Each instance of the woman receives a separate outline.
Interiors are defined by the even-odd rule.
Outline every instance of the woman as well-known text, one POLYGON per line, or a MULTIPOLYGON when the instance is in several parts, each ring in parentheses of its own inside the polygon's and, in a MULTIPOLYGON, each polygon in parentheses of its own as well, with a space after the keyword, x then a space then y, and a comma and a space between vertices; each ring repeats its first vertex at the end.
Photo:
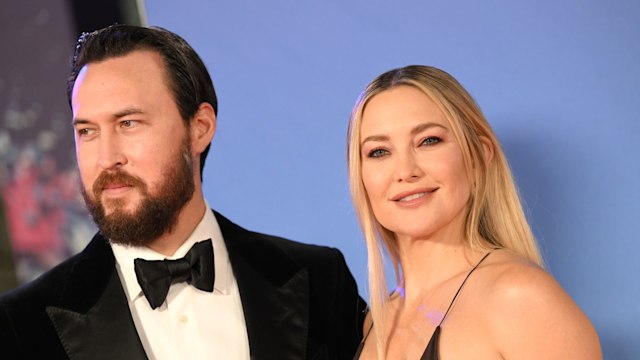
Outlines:
POLYGON ((352 195, 367 244, 371 309, 364 328, 366 336, 356 357, 363 359, 602 359, 598 337, 590 321, 550 275, 542 269, 542 259, 522 209, 506 159, 492 130, 473 99, 457 81, 444 71, 428 66, 409 66, 382 74, 367 87, 356 103, 350 120, 348 144, 348 160, 352 195), (394 265, 398 287, 388 296, 382 261, 382 250, 388 253, 394 265))

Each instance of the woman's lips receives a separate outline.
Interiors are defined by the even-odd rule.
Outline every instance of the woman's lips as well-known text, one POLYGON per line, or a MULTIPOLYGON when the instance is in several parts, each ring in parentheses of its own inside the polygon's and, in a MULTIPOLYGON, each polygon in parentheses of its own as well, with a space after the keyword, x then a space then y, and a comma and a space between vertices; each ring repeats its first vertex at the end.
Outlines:
POLYGON ((408 202, 423 197, 436 191, 439 188, 426 188, 424 189, 419 189, 400 193, 396 195, 391 198, 392 201, 401 202, 408 202))
POLYGON ((398 206, 403 207, 415 207, 419 206, 429 199, 429 195, 433 194, 438 188, 429 188, 427 189, 419 189, 408 192, 404 192, 394 196, 391 200, 395 202, 398 206))
POLYGON ((429 193, 427 192, 422 192, 414 194, 402 198, 396 201, 403 202, 407 202, 424 196, 429 193))

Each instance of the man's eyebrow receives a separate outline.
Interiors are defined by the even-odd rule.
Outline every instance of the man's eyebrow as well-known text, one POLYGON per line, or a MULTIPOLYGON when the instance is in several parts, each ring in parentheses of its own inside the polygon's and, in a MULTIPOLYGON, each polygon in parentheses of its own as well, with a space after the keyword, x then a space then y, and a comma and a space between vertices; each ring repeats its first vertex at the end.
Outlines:
MULTIPOLYGON (((410 134, 414 136, 427 129, 434 127, 439 127, 448 130, 445 126, 435 122, 428 122, 422 123, 417 125, 411 129, 410 134)), ((361 142, 361 146, 369 141, 386 141, 390 138, 386 135, 372 135, 367 137, 361 142)))
MULTIPOLYGON (((112 115, 113 119, 118 119, 126 116, 140 114, 145 114, 145 113, 142 109, 134 107, 130 107, 124 109, 117 112, 112 115)), ((78 118, 72 120, 72 126, 75 126, 83 124, 87 124, 91 123, 91 121, 86 119, 78 118)))
POLYGON ((129 107, 115 113, 112 115, 116 118, 119 118, 130 115, 142 114, 146 114, 145 113, 142 109, 134 107, 129 107))

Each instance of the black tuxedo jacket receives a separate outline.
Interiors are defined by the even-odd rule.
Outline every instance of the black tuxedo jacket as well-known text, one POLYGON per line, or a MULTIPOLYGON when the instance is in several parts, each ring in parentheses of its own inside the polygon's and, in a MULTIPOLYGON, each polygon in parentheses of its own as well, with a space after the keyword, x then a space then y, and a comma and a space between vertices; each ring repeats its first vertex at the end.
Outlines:
MULTIPOLYGON (((238 226, 216 213, 238 284, 248 333, 251 359, 351 359, 361 338, 365 304, 358 295, 356 285, 339 250, 298 243, 284 239, 248 231, 238 226)), ((137 333, 115 265, 115 260, 110 245, 102 235, 97 234, 82 252, 67 260, 37 279, 0 297, 0 359, 147 359, 137 333)))

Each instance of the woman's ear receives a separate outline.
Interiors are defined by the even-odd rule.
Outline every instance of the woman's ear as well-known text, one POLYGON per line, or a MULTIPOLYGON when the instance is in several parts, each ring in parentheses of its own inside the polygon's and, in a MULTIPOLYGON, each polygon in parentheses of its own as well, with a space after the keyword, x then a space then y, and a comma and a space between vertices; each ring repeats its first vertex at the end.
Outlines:
POLYGON ((489 139, 488 137, 484 136, 479 136, 482 147, 483 156, 485 161, 485 164, 488 164, 492 161, 494 153, 494 148, 493 144, 489 139))
POLYGON ((204 102, 200 104, 200 105, 195 115, 192 117, 190 125, 191 139, 191 149, 194 156, 197 157, 202 153, 211 142, 214 136, 216 128, 216 116, 212 106, 208 103, 204 102))

